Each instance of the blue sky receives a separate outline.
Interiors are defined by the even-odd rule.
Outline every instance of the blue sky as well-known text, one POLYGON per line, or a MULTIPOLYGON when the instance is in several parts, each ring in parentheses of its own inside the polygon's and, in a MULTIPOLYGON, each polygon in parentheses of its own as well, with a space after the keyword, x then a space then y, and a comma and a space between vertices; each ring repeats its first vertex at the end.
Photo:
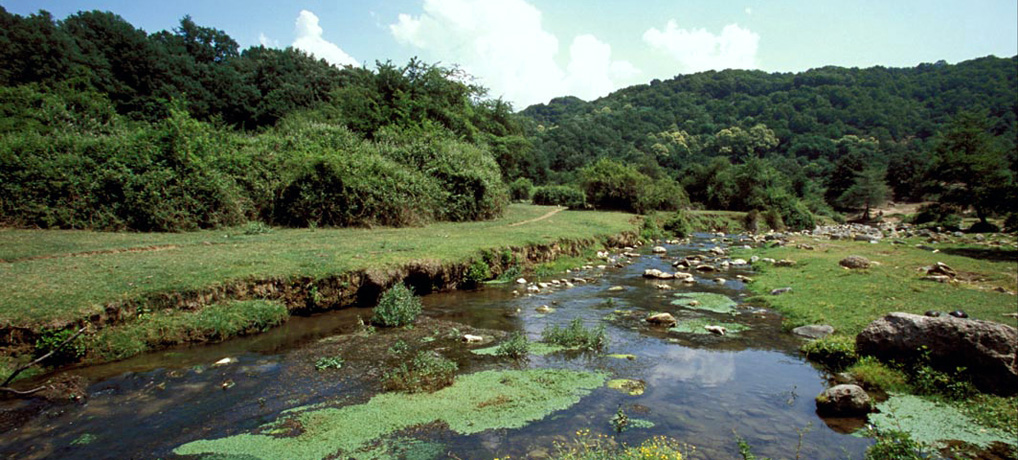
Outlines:
POLYGON ((373 65, 376 59, 402 63, 416 55, 430 62, 460 65, 496 96, 503 96, 520 108, 567 94, 590 100, 625 86, 709 69, 740 68, 789 73, 827 65, 851 67, 904 67, 943 59, 952 63, 988 55, 1008 57, 1018 54, 1018 3, 1013 0, 923 1, 743 0, 739 1, 591 0, 345 0, 290 2, 279 1, 191 0, 0 0, 0 5, 15 14, 30 14, 44 8, 60 19, 81 10, 110 10, 148 32, 174 28, 187 13, 200 25, 224 30, 242 45, 296 46, 336 64, 373 65))

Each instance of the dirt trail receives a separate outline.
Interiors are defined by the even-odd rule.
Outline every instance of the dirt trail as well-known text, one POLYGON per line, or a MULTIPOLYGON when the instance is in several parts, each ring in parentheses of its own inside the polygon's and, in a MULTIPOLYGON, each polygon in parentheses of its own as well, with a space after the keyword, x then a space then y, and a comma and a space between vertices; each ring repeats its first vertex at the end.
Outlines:
POLYGON ((507 227, 513 227, 520 226, 526 224, 540 221, 548 218, 559 212, 560 212, 568 208, 563 207, 557 207, 557 208, 539 217, 507 225, 507 227))

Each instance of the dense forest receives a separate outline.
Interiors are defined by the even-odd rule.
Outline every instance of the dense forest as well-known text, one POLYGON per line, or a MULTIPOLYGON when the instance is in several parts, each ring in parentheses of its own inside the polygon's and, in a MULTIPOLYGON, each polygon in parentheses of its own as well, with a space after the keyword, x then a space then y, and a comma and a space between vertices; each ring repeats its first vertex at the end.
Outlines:
POLYGON ((590 103, 568 96, 515 113, 508 102, 492 97, 460 70, 412 60, 404 65, 378 61, 374 68, 338 68, 296 49, 241 48, 224 31, 198 25, 186 16, 174 30, 147 34, 111 12, 90 11, 57 20, 45 12, 22 17, 0 9, 0 224, 39 227, 175 231, 237 224, 252 220, 290 226, 417 225, 432 221, 485 219, 500 214, 510 199, 641 212, 675 211, 692 207, 760 211, 793 228, 809 228, 822 216, 840 221, 843 211, 866 210, 887 200, 935 200, 919 220, 957 225, 957 215, 970 206, 980 219, 1012 213, 1018 174, 1018 58, 987 57, 954 65, 935 63, 908 69, 848 69, 828 67, 795 74, 771 74, 755 71, 704 72, 627 88, 590 103))

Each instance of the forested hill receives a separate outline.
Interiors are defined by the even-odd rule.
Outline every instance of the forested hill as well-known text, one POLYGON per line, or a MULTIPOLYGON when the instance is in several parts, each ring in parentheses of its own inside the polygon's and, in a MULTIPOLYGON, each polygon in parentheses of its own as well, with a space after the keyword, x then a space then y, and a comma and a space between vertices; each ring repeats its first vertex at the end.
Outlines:
POLYGON ((640 162, 645 154, 666 167, 681 169, 685 163, 727 153, 734 162, 754 153, 836 161, 839 156, 838 142, 848 136, 874 139, 883 157, 890 157, 904 149, 930 151, 928 143, 951 118, 961 111, 984 112, 991 121, 991 134, 1013 140, 1018 136, 1018 57, 1006 58, 986 57, 952 65, 941 62, 909 68, 853 68, 825 67, 794 74, 739 70, 709 71, 626 88, 589 103, 570 96, 526 108, 521 114, 533 120, 540 153, 553 171, 569 171, 603 156, 621 157, 640 162), (772 148, 759 132, 755 137, 752 128, 761 124, 771 131, 778 142, 772 148))

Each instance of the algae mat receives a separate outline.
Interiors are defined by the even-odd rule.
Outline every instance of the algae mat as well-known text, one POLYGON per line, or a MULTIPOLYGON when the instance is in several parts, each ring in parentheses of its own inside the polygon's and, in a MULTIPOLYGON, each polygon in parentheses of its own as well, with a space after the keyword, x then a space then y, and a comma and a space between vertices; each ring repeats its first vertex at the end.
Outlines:
POLYGON ((249 433, 213 440, 201 440, 182 445, 173 451, 179 455, 210 455, 251 458, 319 459, 339 454, 352 455, 373 441, 411 427, 443 421, 454 432, 467 435, 491 429, 515 429, 576 404, 584 396, 603 385, 608 376, 603 373, 536 369, 513 371, 486 371, 459 377, 452 386, 430 394, 383 393, 364 404, 303 412, 262 427, 261 434, 249 433), (285 431, 296 423, 303 429, 297 436, 279 437, 264 433, 285 431))

